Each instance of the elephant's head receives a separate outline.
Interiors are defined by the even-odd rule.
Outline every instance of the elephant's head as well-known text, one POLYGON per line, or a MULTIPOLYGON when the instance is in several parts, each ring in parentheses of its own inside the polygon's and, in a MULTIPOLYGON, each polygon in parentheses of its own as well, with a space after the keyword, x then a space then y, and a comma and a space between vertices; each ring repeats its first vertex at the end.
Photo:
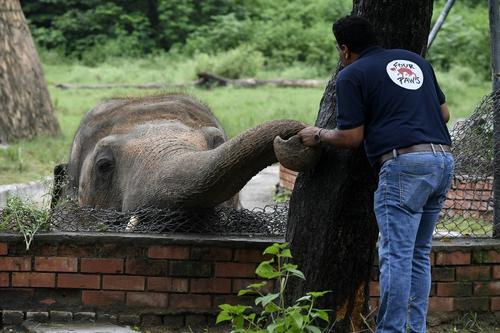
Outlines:
POLYGON ((78 201, 79 205, 100 208, 113 208, 119 210, 131 210, 141 207, 195 207, 200 208, 213 207, 231 200, 253 175, 277 159, 272 145, 275 137, 290 138, 305 126, 301 122, 290 120, 271 121, 251 129, 228 141, 222 128, 208 108, 185 94, 169 94, 164 96, 135 99, 117 99, 100 104, 88 113, 82 122, 75 136, 67 169, 69 181, 67 193, 78 201))

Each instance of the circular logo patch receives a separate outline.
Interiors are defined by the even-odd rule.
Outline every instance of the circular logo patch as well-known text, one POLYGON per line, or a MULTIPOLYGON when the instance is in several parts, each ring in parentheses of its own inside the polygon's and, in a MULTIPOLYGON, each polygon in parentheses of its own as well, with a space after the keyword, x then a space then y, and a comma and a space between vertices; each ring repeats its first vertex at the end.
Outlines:
POLYGON ((424 80, 423 73, 419 66, 411 61, 403 60, 393 60, 387 64, 386 70, 391 80, 399 86, 403 88, 411 90, 415 90, 419 89, 422 85, 424 80))

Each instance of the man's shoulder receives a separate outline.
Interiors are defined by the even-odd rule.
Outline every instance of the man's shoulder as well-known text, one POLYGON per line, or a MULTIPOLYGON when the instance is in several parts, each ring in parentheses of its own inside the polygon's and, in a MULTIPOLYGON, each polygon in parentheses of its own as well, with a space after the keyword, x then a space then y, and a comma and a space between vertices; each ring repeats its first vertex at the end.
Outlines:
POLYGON ((422 56, 414 52, 404 49, 387 49, 386 51, 388 56, 389 55, 393 57, 400 57, 404 59, 415 61, 423 62, 427 62, 422 56))
POLYGON ((355 65, 357 63, 354 63, 350 65, 345 67, 338 73, 337 78, 337 82, 343 81, 347 81, 356 82, 361 78, 361 72, 357 65, 356 67, 355 65))

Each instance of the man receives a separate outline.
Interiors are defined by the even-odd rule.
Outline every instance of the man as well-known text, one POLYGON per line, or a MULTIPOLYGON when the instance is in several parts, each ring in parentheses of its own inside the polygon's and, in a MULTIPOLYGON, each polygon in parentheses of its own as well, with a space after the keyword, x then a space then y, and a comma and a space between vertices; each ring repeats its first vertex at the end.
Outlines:
POLYGON ((404 50, 387 50, 378 46, 372 27, 366 19, 354 16, 347 16, 334 23, 333 30, 342 62, 345 67, 338 75, 336 83, 337 109, 337 128, 332 130, 308 127, 298 133, 305 145, 328 144, 343 148, 354 148, 364 141, 365 149, 370 163, 379 170, 379 181, 374 200, 374 208, 380 233, 379 248, 380 276, 380 303, 377 322, 377 332, 426 332, 426 317, 431 281, 429 256, 434 227, 451 182, 454 164, 450 149, 451 140, 446 125, 449 115, 444 95, 438 85, 431 65, 417 54, 404 50))

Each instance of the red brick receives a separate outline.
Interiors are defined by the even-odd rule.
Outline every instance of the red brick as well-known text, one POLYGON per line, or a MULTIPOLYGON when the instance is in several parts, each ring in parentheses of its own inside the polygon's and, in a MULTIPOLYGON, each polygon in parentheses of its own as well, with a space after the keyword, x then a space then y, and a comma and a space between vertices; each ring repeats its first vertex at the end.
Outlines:
POLYGON ((35 257, 35 271, 62 272, 77 272, 77 265, 78 263, 77 258, 67 257, 35 257))
POLYGON ((369 285, 369 296, 371 297, 375 297, 380 296, 379 282, 370 282, 369 285))
POLYGON ((95 274, 58 274, 58 282, 57 284, 59 288, 72 288, 93 289, 100 289, 100 276, 95 274))
POLYGON ((457 281, 488 281, 491 279, 490 266, 465 266, 463 267, 456 267, 456 277, 457 281))
POLYGON ((176 309, 211 309, 211 297, 208 295, 200 295, 178 294, 170 294, 170 299, 169 308, 176 309))
POLYGON ((185 259, 189 259, 190 251, 189 247, 183 246, 151 246, 148 250, 148 257, 152 258, 161 259, 178 259, 180 260, 185 259))
POLYGON ((491 300, 491 311, 500 311, 500 297, 492 297, 491 300))
POLYGON ((208 279, 206 278, 201 278, 199 279, 191 279, 190 288, 190 293, 203 293, 218 294, 231 293, 231 279, 217 278, 208 279))
POLYGON ((431 283, 431 288, 429 293, 429 297, 436 296, 437 292, 437 288, 436 283, 431 283))
POLYGON ((28 272, 24 273, 12 273, 12 287, 34 287, 47 288, 51 288, 55 287, 55 273, 39 273, 28 272))
POLYGON ((9 273, 0 273, 0 287, 9 287, 9 273))
POLYGON ((102 306, 117 305, 124 304, 125 300, 125 292, 121 291, 100 291, 82 290, 82 303, 85 305, 93 305, 102 306))
POLYGON ((500 253, 495 250, 484 250, 482 251, 474 251, 473 258, 474 263, 500 263, 500 253))
POLYGON ((376 297, 371 297, 368 302, 369 310, 370 313, 375 311, 378 307, 379 299, 376 297))
POLYGON ((124 259, 102 258, 81 258, 81 266, 80 271, 83 273, 107 273, 114 274, 114 273, 118 274, 123 273, 124 259))
POLYGON ((218 262, 215 266, 215 277, 236 277, 251 278, 255 276, 254 272, 255 272, 256 264, 238 263, 224 263, 218 262))
POLYGON ((127 300, 126 302, 127 306, 136 306, 158 308, 168 308, 168 294, 164 293, 137 292, 127 292, 127 300))
POLYGON ((497 266, 493 266, 493 279, 498 280, 500 280, 500 265, 495 265, 497 266))
POLYGON ((167 275, 168 271, 168 262, 165 260, 152 259, 138 258, 126 258, 126 264, 125 273, 131 275, 161 276, 167 275))
POLYGON ((238 262, 242 262, 259 263, 265 260, 269 260, 271 257, 267 255, 262 255, 263 250, 245 249, 238 249, 236 250, 235 251, 235 261, 238 262))
POLYGON ((103 284, 102 288, 110 290, 137 290, 141 291, 144 290, 145 282, 145 278, 141 276, 124 276, 104 275, 103 278, 103 284))
POLYGON ((474 295, 482 295, 480 296, 487 295, 493 295, 495 296, 500 295, 500 281, 494 281, 492 282, 474 283, 474 295))
POLYGON ((436 255, 434 252, 431 252, 429 255, 430 262, 431 266, 434 266, 435 265, 435 261, 436 255))
POLYGON ((46 245, 41 245, 41 246, 37 248, 36 253, 40 256, 57 256, 58 245, 54 245, 44 244, 46 245))
POLYGON ((57 254, 62 257, 75 257, 79 258, 86 257, 92 257, 96 254, 94 254, 96 247, 91 245, 71 244, 59 244, 57 254))
POLYGON ((156 291, 177 292, 181 293, 188 291, 188 279, 179 278, 161 277, 147 277, 147 289, 150 291, 156 291))
POLYGON ((460 297, 454 299, 454 307, 455 311, 479 311, 483 312, 485 311, 489 311, 490 307, 490 301, 489 297, 460 297))
POLYGON ((450 297, 431 297, 429 300, 429 312, 450 312, 454 310, 454 298, 450 297))
POLYGON ((455 281, 455 268, 451 267, 432 267, 432 281, 455 281))
POLYGON ((438 252, 436 256, 436 265, 466 265, 470 264, 471 260, 471 255, 469 252, 455 251, 453 252, 438 252))
POLYGON ((189 261, 169 261, 169 275, 177 277, 213 277, 213 263, 209 262, 189 261))
POLYGON ((438 282, 437 285, 437 296, 472 296, 472 282, 438 282))
POLYGON ((0 255, 7 255, 8 253, 8 247, 7 243, 0 243, 0 255))
MULTIPOLYGON (((234 279, 233 282, 232 292, 237 294, 240 290, 245 289, 250 285, 253 284, 263 282, 262 280, 252 279, 234 279)), ((273 281, 264 281, 267 282, 265 286, 263 286, 261 290, 265 293, 271 293, 273 290, 274 285, 273 281)))
POLYGON ((195 260, 210 261, 231 261, 233 256, 233 250, 230 248, 206 247, 193 247, 191 250, 191 259, 195 260))
POLYGON ((0 271, 30 271, 31 269, 31 257, 0 257, 0 271))

